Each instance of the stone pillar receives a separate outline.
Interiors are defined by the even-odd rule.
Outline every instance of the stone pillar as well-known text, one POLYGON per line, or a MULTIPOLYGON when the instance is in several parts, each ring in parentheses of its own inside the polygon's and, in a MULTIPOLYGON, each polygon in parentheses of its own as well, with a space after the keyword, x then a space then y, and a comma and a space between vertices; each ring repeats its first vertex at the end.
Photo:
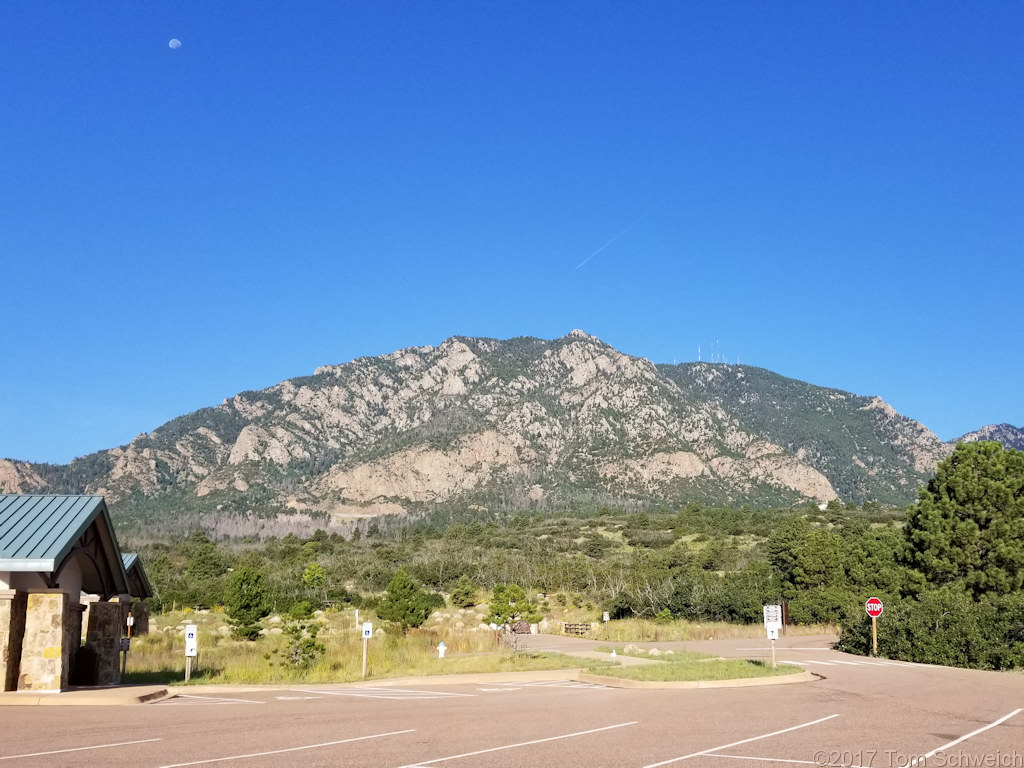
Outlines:
POLYGON ((77 648, 77 637, 72 644, 69 616, 71 598, 62 591, 30 592, 27 599, 24 640, 22 650, 18 690, 47 691, 59 691, 68 687, 71 655, 77 648))
POLYGON ((145 602, 139 601, 133 605, 133 610, 134 624, 132 632, 133 636, 145 635, 149 635, 149 627, 150 611, 148 606, 145 602))
POLYGON ((79 672, 79 679, 93 685, 111 685, 119 682, 120 670, 119 657, 123 623, 122 614, 124 606, 116 602, 101 602, 91 604, 88 614, 88 626, 84 651, 79 657, 79 662, 83 667, 79 672))
POLYGON ((16 691, 18 679, 25 626, 26 594, 12 589, 0 590, 0 691, 16 691))

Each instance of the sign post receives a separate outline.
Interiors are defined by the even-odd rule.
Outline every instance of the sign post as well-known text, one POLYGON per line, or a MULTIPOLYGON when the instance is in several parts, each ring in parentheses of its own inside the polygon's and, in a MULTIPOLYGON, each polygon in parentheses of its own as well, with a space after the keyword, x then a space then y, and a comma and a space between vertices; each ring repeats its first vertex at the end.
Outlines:
POLYGON ((190 624, 185 627, 185 659, 186 663, 185 670, 185 683, 190 680, 192 665, 192 659, 197 656, 197 625, 190 624))
POLYGON ((881 600, 875 597, 870 597, 865 604, 866 613, 871 617, 872 625, 873 657, 878 655, 877 630, 877 618, 882 615, 884 606, 881 600))
POLYGON ((777 668, 775 642, 778 638, 780 630, 782 626, 782 609, 780 605, 764 605, 763 610, 764 622, 767 638, 771 641, 772 661, 772 669, 777 668))
POLYGON ((367 670, 367 663, 368 641, 372 636, 373 630, 373 626, 371 622, 364 622, 362 625, 363 651, 362 664, 362 677, 365 681, 367 670))
POLYGON ((122 653, 121 674, 122 680, 126 673, 127 658, 130 648, 130 644, 132 633, 132 628, 134 624, 134 618, 130 612, 126 619, 127 633, 126 637, 120 639, 120 649, 122 653))

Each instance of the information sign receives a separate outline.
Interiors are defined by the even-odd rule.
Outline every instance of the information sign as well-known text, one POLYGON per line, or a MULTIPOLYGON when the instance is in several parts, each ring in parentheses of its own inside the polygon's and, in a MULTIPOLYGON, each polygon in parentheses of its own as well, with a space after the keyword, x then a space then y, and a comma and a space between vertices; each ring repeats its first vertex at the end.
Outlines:
POLYGON ((764 624, 766 628, 775 627, 781 629, 782 625, 782 609, 781 605, 767 605, 763 606, 764 624))
POLYGON ((197 639, 197 625, 186 625, 185 632, 185 657, 196 657, 198 644, 197 639))
POLYGON ((362 625, 362 639, 371 639, 373 634, 373 626, 371 622, 364 622, 362 625))

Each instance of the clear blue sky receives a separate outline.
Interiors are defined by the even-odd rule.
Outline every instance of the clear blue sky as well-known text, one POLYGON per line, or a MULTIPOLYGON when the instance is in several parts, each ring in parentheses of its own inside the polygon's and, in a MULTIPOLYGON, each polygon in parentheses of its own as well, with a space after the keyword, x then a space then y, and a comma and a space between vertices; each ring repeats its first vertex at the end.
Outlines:
POLYGON ((625 352, 663 362, 695 360, 698 347, 813 383, 881 397, 946 440, 991 422, 1024 423, 1021 289, 1024 284, 1024 5, 1018 2, 448 2, 53 2, 7 0, 0 29, 0 300, 3 310, 0 457, 57 462, 126 442, 177 415, 335 363, 462 335, 555 338, 579 327, 625 352))

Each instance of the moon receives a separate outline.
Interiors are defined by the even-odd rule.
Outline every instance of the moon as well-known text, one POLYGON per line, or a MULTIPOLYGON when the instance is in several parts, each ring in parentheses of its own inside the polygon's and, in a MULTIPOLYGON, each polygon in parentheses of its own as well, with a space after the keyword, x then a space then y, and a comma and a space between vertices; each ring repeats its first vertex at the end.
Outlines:
POLYGON ((173 50, 177 50, 181 45, 181 41, 176 38, 172 38, 168 44, 169 48, 173 50))

